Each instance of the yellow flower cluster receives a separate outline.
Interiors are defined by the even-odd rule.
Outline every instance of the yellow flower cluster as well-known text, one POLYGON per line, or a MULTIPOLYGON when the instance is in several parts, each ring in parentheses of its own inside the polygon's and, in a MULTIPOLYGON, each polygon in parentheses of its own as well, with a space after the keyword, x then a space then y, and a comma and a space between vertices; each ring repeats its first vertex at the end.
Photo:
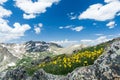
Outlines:
POLYGON ((54 67, 58 69, 57 70, 61 69, 66 70, 66 67, 68 70, 68 68, 72 69, 70 68, 74 68, 82 66, 87 66, 93 64, 94 60, 96 60, 103 52, 103 48, 98 49, 100 50, 88 51, 86 51, 75 53, 71 55, 67 56, 60 56, 58 57, 54 60, 49 63, 43 63, 39 65, 39 67, 50 66, 52 66, 53 69, 54 67))
POLYGON ((25 64, 25 69, 26 69, 28 74, 30 75, 34 75, 32 74, 39 69, 41 69, 41 68, 45 70, 48 74, 49 73, 57 75, 66 75, 71 72, 78 67, 87 66, 92 65, 97 58, 103 53, 106 46, 109 46, 109 42, 108 44, 106 43, 101 43, 103 44, 99 44, 95 46, 91 46, 84 48, 80 50, 77 50, 77 53, 76 51, 72 54, 63 54, 55 56, 51 56, 51 59, 49 60, 44 60, 46 61, 42 60, 44 61, 39 63, 41 64, 35 65, 31 65, 30 63, 32 60, 32 59, 28 57, 28 58, 23 59, 18 63, 16 64, 19 65, 20 65, 21 62, 26 61, 28 62, 28 64, 25 64))

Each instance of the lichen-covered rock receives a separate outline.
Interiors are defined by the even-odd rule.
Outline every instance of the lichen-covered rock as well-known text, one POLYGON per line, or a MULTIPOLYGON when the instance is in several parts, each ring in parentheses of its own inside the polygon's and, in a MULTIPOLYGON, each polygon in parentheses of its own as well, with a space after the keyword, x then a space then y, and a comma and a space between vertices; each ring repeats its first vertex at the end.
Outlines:
POLYGON ((95 61, 93 65, 86 67, 78 68, 71 73, 67 76, 69 80, 120 80, 120 41, 116 41, 118 42, 114 42, 110 47, 108 47, 107 51, 106 51, 95 61))
POLYGON ((19 68, 12 70, 7 71, 6 75, 5 76, 2 80, 26 80, 28 78, 28 74, 27 76, 26 72, 23 67, 19 67, 19 68))
POLYGON ((34 74, 32 78, 32 80, 69 80, 63 77, 65 76, 63 76, 53 75, 45 72, 43 69, 41 69, 36 72, 34 74))
POLYGON ((7 72, 6 76, 1 80, 10 80, 8 79, 13 80, 120 80, 120 41, 117 41, 115 42, 109 47, 107 49, 94 63, 93 65, 84 67, 80 67, 76 69, 72 72, 70 73, 66 76, 62 76, 54 75, 47 73, 42 69, 39 70, 35 72, 33 76, 32 77, 28 77, 26 73, 24 73, 24 70, 20 69, 16 71, 17 70, 15 70, 8 72, 7 72))

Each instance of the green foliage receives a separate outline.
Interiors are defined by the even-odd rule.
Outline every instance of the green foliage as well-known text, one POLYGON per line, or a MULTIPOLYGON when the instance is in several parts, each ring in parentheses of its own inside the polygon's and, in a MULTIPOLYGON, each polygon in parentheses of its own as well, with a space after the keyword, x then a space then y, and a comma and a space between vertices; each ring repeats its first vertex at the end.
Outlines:
POLYGON ((31 63, 33 60, 33 58, 31 57, 25 57, 19 61, 18 60, 17 66, 25 66, 25 68, 27 72, 29 75, 33 75, 34 72, 42 68, 47 72, 50 73, 58 75, 65 75, 73 71, 75 68, 85 66, 92 65, 97 58, 102 54, 105 48, 108 44, 109 43, 102 43, 104 44, 100 44, 96 46, 92 46, 90 47, 84 48, 75 53, 70 55, 66 54, 59 55, 57 56, 53 56, 53 54, 49 54, 45 53, 44 54, 40 54, 36 59, 41 59, 41 57, 44 58, 42 57, 48 56, 48 55, 52 57, 51 61, 47 63, 45 62, 41 62, 40 64, 36 65, 31 65, 31 63))
POLYGON ((22 60, 17 61, 16 66, 25 66, 23 65, 29 66, 29 65, 33 59, 30 57, 25 57, 21 59, 22 60))
POLYGON ((83 49, 71 55, 64 55, 66 54, 59 55, 53 58, 51 62, 49 63, 41 63, 39 66, 39 67, 44 69, 46 72, 58 75, 65 75, 73 71, 75 68, 85 66, 92 65, 97 58, 103 53, 105 46, 106 45, 101 44, 100 45, 89 47, 83 49))

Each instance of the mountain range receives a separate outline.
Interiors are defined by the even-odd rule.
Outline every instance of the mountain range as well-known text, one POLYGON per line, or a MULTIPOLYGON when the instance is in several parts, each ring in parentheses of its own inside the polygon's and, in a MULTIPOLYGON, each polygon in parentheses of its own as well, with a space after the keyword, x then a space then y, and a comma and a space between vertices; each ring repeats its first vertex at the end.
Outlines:
POLYGON ((42 58, 46 56, 50 56, 62 54, 67 53, 71 54, 71 52, 72 54, 74 50, 80 49, 86 47, 86 45, 75 45, 67 47, 65 47, 65 48, 55 43, 49 43, 42 41, 30 41, 23 43, 19 44, 13 43, 1 43, 0 46, 0 71, 1 71, 9 67, 10 66, 14 66, 16 62, 16 61, 21 59, 25 56, 29 56, 30 58, 30 56, 36 59, 37 57, 41 58, 40 57, 42 58))
MULTIPOLYGON (((1 43, 0 46, 0 79, 3 80, 42 80, 73 80, 71 79, 78 80, 76 79, 80 80, 80 79, 84 80, 88 80, 87 76, 89 76, 90 80, 94 80, 92 79, 99 80, 104 80, 104 77, 106 78, 105 80, 114 80, 113 78, 116 77, 113 75, 112 78, 111 78, 104 73, 104 76, 102 74, 102 70, 105 68, 106 71, 107 66, 108 66, 108 69, 111 70, 115 71, 117 76, 118 77, 120 76, 118 73, 120 72, 115 70, 119 70, 120 67, 119 62, 120 64, 119 60, 120 38, 115 38, 115 39, 93 46, 87 46, 82 44, 78 45, 74 45, 67 47, 63 47, 57 44, 53 43, 49 43, 42 41, 29 41, 21 44, 9 43, 1 43), (61 57, 65 62, 65 57, 68 57, 76 55, 81 53, 82 56, 83 52, 84 52, 87 54, 84 54, 89 57, 86 52, 92 52, 90 53, 94 54, 94 50, 97 54, 97 49, 99 54, 100 53, 98 49, 102 50, 104 50, 103 54, 101 54, 102 56, 98 57, 98 58, 95 62, 91 63, 94 65, 90 66, 92 65, 89 66, 75 69, 74 71, 68 74, 66 75, 68 76, 62 75, 55 75, 47 73, 42 69, 42 71, 38 66, 43 63, 45 63, 47 65, 53 61, 52 63, 57 64, 54 60, 56 60, 58 57, 58 61, 61 57), (111 59, 116 60, 116 62, 112 61, 111 60, 111 59), (108 62, 113 65, 110 65, 106 65, 109 63, 108 62), (115 68, 114 64, 115 62, 116 66, 115 68), (80 76, 84 76, 86 78, 84 78, 80 76), (97 71, 96 73, 96 70, 99 70, 99 72, 97 71), (95 73, 99 75, 92 74, 95 73), (79 77, 75 77, 75 75, 77 76, 79 77), (103 66, 102 68, 101 65, 103 65, 103 66), (86 71, 89 70, 88 72, 86 71), (101 77, 98 76, 100 75, 101 77), (99 62, 100 61, 102 62, 99 62), (89 72, 90 71, 92 72, 89 72), (88 75, 85 75, 86 74, 88 75)), ((106 74, 115 74, 115 73, 109 72, 106 74)), ((74 57, 77 58, 78 56, 74 57)), ((84 55, 83 57, 85 57, 84 55)), ((47 66, 46 67, 47 69, 47 66)), ((54 70, 54 67, 53 68, 54 70)))

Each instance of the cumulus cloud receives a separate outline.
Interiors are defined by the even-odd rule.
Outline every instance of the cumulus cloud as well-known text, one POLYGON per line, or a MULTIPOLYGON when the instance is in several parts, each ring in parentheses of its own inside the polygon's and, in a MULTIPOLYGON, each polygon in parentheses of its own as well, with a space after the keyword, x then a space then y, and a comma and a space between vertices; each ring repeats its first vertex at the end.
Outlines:
POLYGON ((104 5, 99 3, 91 5, 87 10, 83 12, 79 15, 79 19, 91 19, 99 21, 104 21, 112 19, 114 19, 118 12, 120 12, 120 6, 119 8, 120 4, 120 1, 118 0, 105 0, 103 1, 107 4, 104 5))
POLYGON ((30 29, 30 26, 27 24, 20 25, 20 23, 16 23, 18 22, 14 23, 13 27, 14 25, 14 28, 12 28, 5 22, 3 22, 4 26, 1 26, 1 22, 0 25, 0 36, 1 34, 0 38, 0 42, 5 42, 10 40, 17 39, 25 35, 23 34, 28 30, 30 29))
POLYGON ((13 33, 21 35, 19 36, 24 36, 24 33, 25 31, 30 29, 30 26, 27 24, 20 25, 20 23, 16 22, 16 24, 15 22, 13 26, 15 27, 10 31, 13 33))
POLYGON ((21 38, 19 37, 24 36, 24 33, 31 28, 30 27, 28 24, 19 25, 21 24, 17 22, 15 23, 14 23, 13 27, 11 27, 8 25, 9 21, 4 19, 4 18, 9 17, 11 16, 12 12, 11 11, 6 9, 1 6, 0 7, 0 42, 5 42, 11 40, 21 38))
POLYGON ((110 39, 106 36, 102 36, 98 37, 98 38, 93 40, 91 39, 84 39, 80 41, 80 43, 90 45, 94 45, 104 42, 111 40, 112 39, 110 39))
POLYGON ((41 32, 41 27, 42 29, 43 25, 44 24, 40 23, 36 25, 35 24, 34 29, 35 33, 38 34, 41 32))
POLYGON ((61 0, 39 0, 34 2, 31 0, 15 0, 16 3, 14 4, 23 11, 24 11, 23 18, 28 19, 35 18, 38 14, 45 13, 47 8, 51 7, 54 3, 57 3, 61 0))
POLYGON ((0 7, 0 32, 5 32, 10 31, 10 28, 7 23, 10 21, 8 21, 3 19, 3 18, 8 17, 13 13, 11 11, 6 9, 1 6, 0 7), (4 13, 4 14, 3 15, 3 13, 4 13))
POLYGON ((77 41, 65 39, 65 40, 53 41, 51 41, 51 42, 64 46, 72 45, 78 43, 80 41, 77 41))
POLYGON ((37 27, 34 27, 35 33, 38 34, 41 32, 41 28, 37 27))
POLYGON ((114 28, 117 24, 116 25, 115 21, 111 21, 105 25, 108 27, 110 28, 108 29, 110 29, 114 28))
POLYGON ((0 7, 0 18, 7 17, 8 17, 13 13, 11 11, 6 9, 1 6, 0 7))
POLYGON ((0 0, 0 4, 2 4, 8 1, 6 0, 0 0))
POLYGON ((73 31, 79 32, 85 28, 83 26, 79 26, 69 25, 67 26, 63 26, 65 27, 61 26, 60 25, 59 29, 69 29, 73 31))

